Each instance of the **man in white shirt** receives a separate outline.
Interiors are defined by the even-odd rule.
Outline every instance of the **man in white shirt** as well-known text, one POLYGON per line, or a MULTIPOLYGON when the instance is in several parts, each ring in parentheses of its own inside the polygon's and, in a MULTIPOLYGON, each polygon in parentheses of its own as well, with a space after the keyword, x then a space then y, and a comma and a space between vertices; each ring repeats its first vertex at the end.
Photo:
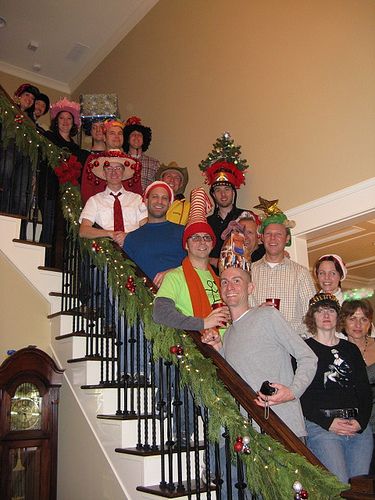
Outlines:
POLYGON ((127 233, 133 231, 147 222, 147 209, 140 195, 125 190, 121 182, 133 176, 136 162, 127 155, 118 151, 104 153, 99 157, 95 158, 90 166, 92 173, 101 179, 106 180, 107 186, 105 190, 89 198, 82 212, 79 220, 80 224, 80 228, 79 235, 84 238, 94 239, 104 237, 109 237, 122 247, 127 233), (120 202, 123 227, 117 228, 115 224, 115 208, 116 200, 120 202), (100 228, 93 227, 96 223, 100 228))

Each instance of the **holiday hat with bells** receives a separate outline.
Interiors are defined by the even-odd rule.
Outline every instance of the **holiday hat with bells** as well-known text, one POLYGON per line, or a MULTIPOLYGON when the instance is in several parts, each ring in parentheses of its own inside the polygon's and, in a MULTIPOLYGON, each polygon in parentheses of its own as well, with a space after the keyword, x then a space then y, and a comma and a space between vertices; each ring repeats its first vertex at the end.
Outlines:
POLYGON ((133 177, 140 176, 141 168, 141 164, 130 156, 117 149, 109 150, 102 153, 94 154, 90 155, 87 160, 87 166, 89 174, 93 174, 100 179, 106 180, 104 169, 114 164, 120 164, 124 166, 124 169, 122 173, 122 181, 127 180, 133 177))
POLYGON ((212 210, 212 203, 203 188, 197 188, 192 190, 190 200, 191 205, 190 208, 188 220, 183 235, 183 248, 185 248, 187 240, 196 233, 206 233, 210 235, 214 246, 216 242, 216 237, 211 227, 207 222, 207 214, 212 210))
POLYGON ((166 173, 171 172, 176 172, 180 175, 181 179, 181 185, 175 194, 176 195, 183 194, 186 188, 189 179, 188 172, 187 168, 183 167, 179 167, 175 161, 171 161, 168 165, 162 164, 157 171, 155 177, 157 180, 161 180, 166 173))
MULTIPOLYGON (((258 197, 260 203, 253 207, 264 211, 265 216, 262 220, 259 230, 259 234, 263 234, 266 227, 271 224, 279 224, 284 226, 287 230, 287 234, 291 237, 291 235, 290 229, 295 227, 295 221, 291 220, 288 220, 287 216, 285 215, 277 205, 279 200, 267 200, 261 197, 258 197)), ((286 244, 286 246, 291 246, 291 238, 289 240, 286 244)))
POLYGON ((128 118, 125 124, 124 129, 124 148, 127 153, 129 150, 129 138, 132 132, 137 131, 141 133, 143 137, 142 151, 145 152, 149 147, 151 142, 152 136, 152 132, 150 127, 147 127, 141 124, 141 120, 138 116, 133 116, 128 118))
POLYGON ((211 152, 206 159, 199 164, 199 168, 204 174, 206 178, 205 183, 210 185, 210 194, 212 195, 215 187, 219 185, 232 187, 235 193, 245 181, 244 171, 249 167, 246 160, 240 158, 241 152, 240 146, 236 146, 229 133, 225 132, 222 136, 218 138, 211 152))
POLYGON ((79 128, 81 124, 80 115, 80 104, 77 102, 71 101, 64 97, 52 105, 50 109, 50 114, 51 120, 55 119, 59 113, 64 112, 68 112, 72 115, 73 119, 75 125, 79 128))

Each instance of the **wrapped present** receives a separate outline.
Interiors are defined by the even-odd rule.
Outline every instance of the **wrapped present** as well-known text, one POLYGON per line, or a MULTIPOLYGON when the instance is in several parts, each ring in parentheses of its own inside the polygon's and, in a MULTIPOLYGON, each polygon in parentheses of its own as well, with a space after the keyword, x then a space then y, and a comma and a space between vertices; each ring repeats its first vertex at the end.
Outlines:
POLYGON ((119 117, 118 98, 116 94, 84 94, 80 96, 81 116, 82 124, 86 134, 90 136, 91 125, 93 121, 100 120, 106 120, 104 119, 119 117))

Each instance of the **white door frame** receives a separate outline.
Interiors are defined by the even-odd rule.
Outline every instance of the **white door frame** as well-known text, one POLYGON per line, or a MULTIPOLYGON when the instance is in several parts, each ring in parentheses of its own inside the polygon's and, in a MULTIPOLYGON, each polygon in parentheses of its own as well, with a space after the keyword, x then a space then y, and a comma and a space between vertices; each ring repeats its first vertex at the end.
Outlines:
POLYGON ((375 177, 335 192, 313 201, 286 211, 286 214, 289 219, 295 220, 296 226, 292 231, 292 246, 288 250, 292 259, 308 267, 307 240, 308 235, 325 228, 341 225, 350 220, 367 217, 371 217, 370 213, 375 213, 375 177))

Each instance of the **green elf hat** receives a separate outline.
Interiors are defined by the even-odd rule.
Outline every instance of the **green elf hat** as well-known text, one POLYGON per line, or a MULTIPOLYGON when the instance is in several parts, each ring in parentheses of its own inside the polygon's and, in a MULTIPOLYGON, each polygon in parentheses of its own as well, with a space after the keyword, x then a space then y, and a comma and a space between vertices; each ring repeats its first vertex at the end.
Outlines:
MULTIPOLYGON (((295 227, 295 221, 291 220, 288 220, 287 216, 283 213, 277 205, 279 200, 267 200, 261 197, 258 197, 260 203, 253 207, 264 211, 265 216, 262 221, 259 231, 260 234, 263 234, 266 227, 271 224, 280 224, 287 228, 287 233, 290 237, 291 235, 290 229, 295 227)), ((291 246, 291 240, 290 238, 286 246, 291 246)))

